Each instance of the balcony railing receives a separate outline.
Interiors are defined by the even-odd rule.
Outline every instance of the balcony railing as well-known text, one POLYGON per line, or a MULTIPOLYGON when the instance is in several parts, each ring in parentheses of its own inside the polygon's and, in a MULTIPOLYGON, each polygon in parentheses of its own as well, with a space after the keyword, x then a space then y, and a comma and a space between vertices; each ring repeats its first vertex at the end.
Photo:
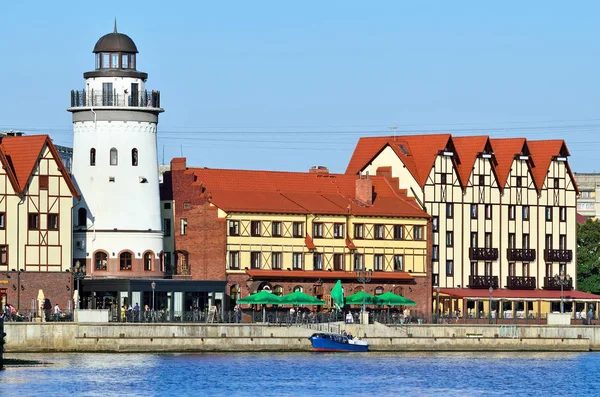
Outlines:
POLYGON ((507 276, 507 288, 515 290, 532 290, 536 289, 536 277, 527 277, 507 276))
POLYGON ((491 287, 498 290, 498 276, 469 276, 469 288, 476 289, 487 289, 491 287))
POLYGON ((562 249, 557 250, 551 249, 544 249, 544 260, 547 262, 571 262, 573 254, 571 250, 562 249))
POLYGON ((91 107, 95 106, 100 107, 131 107, 154 108, 160 108, 160 92, 155 90, 151 91, 146 90, 138 92, 136 95, 115 92, 111 91, 107 92, 91 90, 88 91, 84 90, 79 91, 71 90, 71 107, 91 107))
POLYGON ((498 248, 469 248, 469 256, 470 260, 498 260, 498 248))
MULTIPOLYGON (((544 289, 551 290, 559 290, 561 289, 561 285, 553 278, 555 277, 545 277, 544 280, 544 289)), ((572 290, 573 288, 573 283, 572 279, 568 279, 568 284, 563 286, 564 291, 565 290, 572 290)))
POLYGON ((536 249, 513 249, 509 248, 507 251, 507 257, 508 261, 517 261, 530 262, 535 261, 536 257, 536 249))

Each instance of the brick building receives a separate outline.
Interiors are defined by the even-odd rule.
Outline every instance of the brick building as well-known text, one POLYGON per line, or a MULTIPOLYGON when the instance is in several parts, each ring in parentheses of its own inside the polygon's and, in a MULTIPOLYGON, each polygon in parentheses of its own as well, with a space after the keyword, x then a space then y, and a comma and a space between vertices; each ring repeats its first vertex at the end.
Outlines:
POLYGON ((228 308, 240 297, 265 289, 280 295, 299 290, 330 302, 330 291, 337 280, 341 280, 347 295, 362 289, 354 271, 362 269, 374 270, 372 279, 366 286, 367 292, 377 295, 387 291, 393 291, 417 302, 416 310, 429 313, 431 309, 431 285, 430 218, 406 192, 398 188, 398 181, 385 172, 370 176, 366 174, 360 176, 331 174, 323 167, 314 168, 306 173, 187 168, 185 158, 176 158, 171 161, 171 170, 164 175, 163 204, 170 208, 162 214, 169 234, 165 238, 165 247, 171 247, 172 252, 165 251, 165 263, 172 263, 172 277, 197 280, 227 280, 228 308))

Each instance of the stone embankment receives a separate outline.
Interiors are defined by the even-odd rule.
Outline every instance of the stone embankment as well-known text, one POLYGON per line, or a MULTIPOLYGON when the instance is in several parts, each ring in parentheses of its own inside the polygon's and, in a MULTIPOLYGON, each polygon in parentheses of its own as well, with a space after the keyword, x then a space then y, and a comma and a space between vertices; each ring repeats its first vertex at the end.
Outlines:
MULTIPOLYGON (((6 352, 190 352, 311 351, 311 345, 307 338, 315 331, 306 327, 250 324, 176 324, 64 323, 7 323, 4 330, 7 334, 5 348, 6 352)), ((474 325, 407 325, 391 327, 380 324, 362 325, 324 324, 324 330, 338 330, 343 328, 355 336, 368 338, 372 351, 579 351, 600 350, 600 326, 520 326, 474 325)))

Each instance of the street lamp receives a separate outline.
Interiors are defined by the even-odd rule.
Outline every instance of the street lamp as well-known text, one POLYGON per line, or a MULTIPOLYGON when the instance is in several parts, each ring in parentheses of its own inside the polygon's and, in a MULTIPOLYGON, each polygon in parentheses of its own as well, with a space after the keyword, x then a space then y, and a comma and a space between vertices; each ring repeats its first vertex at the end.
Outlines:
POLYGON ((151 283, 152 293, 152 311, 156 310, 155 309, 155 293, 156 283, 154 282, 151 283))
POLYGON ((494 290, 492 286, 490 286, 489 289, 490 296, 489 301, 489 310, 488 308, 489 314, 489 324, 492 324, 492 298, 493 290, 494 290))
POLYGON ((80 280, 84 279, 86 274, 86 267, 85 265, 81 266, 81 264, 79 260, 77 260, 75 264, 71 269, 72 274, 74 279, 76 282, 77 296, 78 298, 76 304, 76 308, 80 310, 80 298, 81 294, 80 289, 80 280))
POLYGON ((561 305, 560 307, 561 313, 564 313, 564 286, 568 286, 569 285, 571 281, 571 277, 569 275, 565 275, 564 271, 560 271, 560 275, 556 275, 554 276, 554 280, 556 284, 560 285, 561 289, 561 305))
POLYGON ((436 288, 436 293, 437 291, 436 298, 436 323, 439 324, 440 310, 440 289, 439 284, 436 288))
POLYGON ((357 280, 363 284, 363 299, 361 315, 361 324, 363 321, 364 314, 366 311, 366 283, 371 281, 373 271, 371 270, 359 269, 361 270, 356 270, 356 272, 357 280))

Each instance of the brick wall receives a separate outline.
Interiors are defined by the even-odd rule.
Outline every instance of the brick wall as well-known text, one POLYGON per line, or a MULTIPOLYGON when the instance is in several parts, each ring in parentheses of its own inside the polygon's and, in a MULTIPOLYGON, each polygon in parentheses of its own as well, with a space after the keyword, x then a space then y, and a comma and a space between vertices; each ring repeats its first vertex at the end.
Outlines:
POLYGON ((61 309, 67 309, 69 300, 72 300, 74 291, 74 284, 71 273, 67 272, 21 272, 19 277, 18 272, 0 272, 0 280, 7 280, 6 284, 0 284, 0 288, 6 288, 6 303, 11 304, 22 312, 31 310, 32 300, 37 300, 39 289, 43 290, 45 298, 50 299, 52 305, 58 304, 61 309))

